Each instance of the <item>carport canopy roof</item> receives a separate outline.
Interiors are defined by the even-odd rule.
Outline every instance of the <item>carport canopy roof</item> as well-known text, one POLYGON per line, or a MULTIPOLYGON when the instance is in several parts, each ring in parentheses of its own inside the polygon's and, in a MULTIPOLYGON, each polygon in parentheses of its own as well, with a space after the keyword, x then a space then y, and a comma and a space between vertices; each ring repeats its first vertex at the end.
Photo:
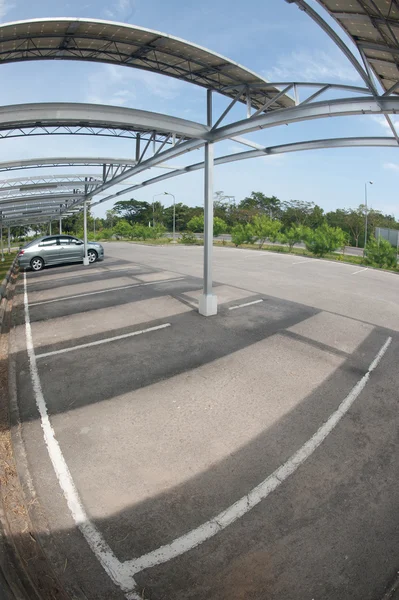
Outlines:
POLYGON ((250 102, 252 107, 258 110, 274 97, 279 96, 275 103, 268 106, 268 110, 291 107, 295 104, 291 97, 280 94, 280 90, 270 84, 258 75, 235 62, 202 47, 164 33, 131 25, 100 20, 71 18, 49 18, 9 23, 0 26, 0 64, 19 61, 49 59, 62 59, 100 62, 137 68, 169 76, 213 90, 234 99, 242 89, 241 102, 250 102))
POLYGON ((377 77, 384 89, 399 94, 399 0, 318 0, 318 1, 342 27, 351 38, 377 77))

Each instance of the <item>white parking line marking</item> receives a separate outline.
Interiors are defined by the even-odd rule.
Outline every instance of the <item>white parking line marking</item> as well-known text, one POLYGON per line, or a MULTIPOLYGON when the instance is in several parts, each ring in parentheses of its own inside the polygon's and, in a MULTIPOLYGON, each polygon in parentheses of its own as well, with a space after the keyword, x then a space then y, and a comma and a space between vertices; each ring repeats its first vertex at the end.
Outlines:
POLYGON ((229 307, 229 310, 235 310, 244 307, 249 306, 263 302, 263 299, 259 299, 259 300, 252 301, 247 303, 239 304, 241 305, 236 305, 229 307))
POLYGON ((136 587, 135 581, 114 554, 96 527, 90 520, 86 513, 61 450, 50 422, 39 376, 33 342, 29 311, 26 273, 24 273, 24 289, 25 323, 26 343, 29 360, 31 379, 37 407, 40 415, 44 438, 51 461, 60 486, 64 494, 68 506, 75 523, 79 529, 98 560, 111 579, 124 593, 128 593, 129 600, 140 600, 140 595, 135 595, 133 591, 136 587))
POLYGON ((69 352, 85 348, 103 344, 147 333, 159 330, 164 329, 171 326, 171 323, 167 323, 137 331, 108 338, 103 339, 88 343, 74 346, 58 350, 45 353, 37 354, 36 357, 37 359, 55 355, 69 352))
POLYGON ((303 260, 291 263, 294 265, 298 264, 302 264, 312 262, 320 259, 306 259, 304 260, 303 260))
POLYGON ((123 290, 133 288, 172 282, 179 281, 184 279, 183 277, 174 278, 165 280, 159 280, 150 282, 133 284, 102 290, 84 293, 71 296, 68 296, 50 300, 45 300, 36 302, 30 304, 31 307, 51 303, 65 301, 78 298, 85 297, 98 294, 102 294, 120 290, 123 290))
POLYGON ((26 330, 26 342, 33 388, 37 405, 40 415, 46 446, 58 480, 75 523, 82 533, 96 557, 113 582, 124 592, 126 600, 141 600, 142 596, 136 592, 137 587, 133 575, 143 570, 166 562, 196 547, 212 537, 243 516, 273 492, 309 458, 344 417, 365 387, 373 370, 377 367, 393 340, 389 336, 370 365, 366 374, 359 380, 336 410, 306 443, 282 465, 246 495, 212 519, 168 544, 135 559, 123 562, 118 560, 94 524, 88 518, 74 483, 50 422, 38 372, 30 322, 26 277, 24 273, 24 295, 26 330))
POLYGON ((283 464, 250 492, 210 520, 184 535, 161 547, 138 558, 125 562, 124 566, 129 567, 131 575, 168 561, 194 548, 212 537, 239 519, 272 493, 310 457, 337 425, 346 414, 365 387, 370 377, 371 373, 377 366, 390 345, 392 338, 388 337, 386 341, 370 365, 366 374, 359 380, 336 410, 308 441, 283 464))
POLYGON ((361 272, 369 270, 367 269, 369 268, 365 268, 361 269, 352 273, 353 275, 361 272))

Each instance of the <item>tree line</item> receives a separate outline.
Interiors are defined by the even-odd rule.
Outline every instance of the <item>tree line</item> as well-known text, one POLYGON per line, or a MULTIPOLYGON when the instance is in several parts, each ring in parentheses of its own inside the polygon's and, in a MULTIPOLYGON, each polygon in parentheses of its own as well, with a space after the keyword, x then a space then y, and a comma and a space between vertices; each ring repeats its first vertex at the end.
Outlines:
MULTIPOLYGON (((339 208, 333 211, 326 212, 318 205, 312 202, 299 200, 282 201, 275 196, 268 196, 261 192, 255 192, 238 202, 233 201, 221 191, 215 193, 214 206, 214 234, 238 232, 246 232, 251 237, 250 228, 259 227, 259 218, 266 217, 274 224, 275 231, 269 232, 270 240, 275 237, 277 229, 280 237, 285 235, 288 243, 291 236, 298 237, 298 228, 307 228, 314 231, 323 226, 338 228, 344 232, 348 244, 357 247, 363 247, 365 235, 365 221, 366 207, 362 203, 356 208, 339 208)), ((149 230, 155 228, 159 235, 166 230, 171 231, 173 226, 173 206, 165 206, 159 201, 152 203, 133 199, 116 202, 112 209, 107 211, 105 218, 95 218, 89 213, 88 218, 88 225, 91 237, 94 233, 108 237, 115 233, 128 238, 134 228, 133 237, 149 235, 149 230)), ((190 206, 180 202, 175 204, 175 226, 177 232, 191 231, 196 233, 203 232, 203 206, 190 206)), ((369 208, 368 213, 368 228, 367 237, 372 236, 376 227, 399 229, 399 224, 394 217, 369 208)), ((80 236, 83 229, 83 217, 81 212, 63 219, 63 232, 80 236)), ((26 235, 32 228, 36 235, 49 233, 49 224, 40 224, 29 227, 12 227, 12 237, 20 237, 26 235)), ((53 223, 53 234, 58 230, 57 223, 53 223)))

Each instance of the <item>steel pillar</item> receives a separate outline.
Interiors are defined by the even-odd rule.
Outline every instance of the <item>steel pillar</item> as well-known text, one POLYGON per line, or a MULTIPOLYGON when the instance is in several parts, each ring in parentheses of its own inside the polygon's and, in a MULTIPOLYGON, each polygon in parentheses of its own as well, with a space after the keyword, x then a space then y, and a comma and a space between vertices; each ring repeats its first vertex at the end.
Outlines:
POLYGON ((89 261, 87 251, 87 202, 85 199, 84 204, 84 209, 83 213, 84 219, 84 256, 83 263, 86 267, 87 266, 89 265, 89 261))
POLYGON ((61 236, 62 232, 62 218, 60 215, 59 222, 59 233, 61 236))
POLYGON ((49 234, 51 237, 52 233, 52 223, 50 220, 49 225, 49 234))
MULTIPOLYGON (((204 178, 205 189, 204 192, 204 264, 203 293, 200 297, 199 302, 199 313, 204 316, 211 316, 217 314, 217 297, 213 294, 212 285, 212 265, 213 243, 213 182, 214 160, 214 149, 212 143, 206 142, 205 147, 204 178)), ((208 126, 212 127, 212 91, 208 89, 207 96, 207 122, 208 126)))
POLYGON ((10 255, 11 251, 11 246, 10 229, 10 225, 8 228, 8 252, 10 255))

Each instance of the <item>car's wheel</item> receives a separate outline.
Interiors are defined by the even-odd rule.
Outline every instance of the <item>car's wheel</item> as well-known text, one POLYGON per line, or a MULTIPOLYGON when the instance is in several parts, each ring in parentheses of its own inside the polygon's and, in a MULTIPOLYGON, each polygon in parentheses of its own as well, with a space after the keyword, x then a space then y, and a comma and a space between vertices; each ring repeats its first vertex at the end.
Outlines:
POLYGON ((30 265, 33 271, 39 271, 43 269, 44 265, 44 262, 42 258, 38 257, 35 257, 31 260, 30 265))
POLYGON ((92 249, 91 249, 89 250, 88 251, 88 257, 89 263, 93 263, 97 260, 98 256, 96 251, 92 249))

